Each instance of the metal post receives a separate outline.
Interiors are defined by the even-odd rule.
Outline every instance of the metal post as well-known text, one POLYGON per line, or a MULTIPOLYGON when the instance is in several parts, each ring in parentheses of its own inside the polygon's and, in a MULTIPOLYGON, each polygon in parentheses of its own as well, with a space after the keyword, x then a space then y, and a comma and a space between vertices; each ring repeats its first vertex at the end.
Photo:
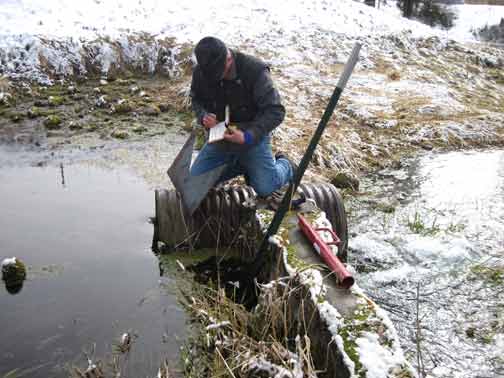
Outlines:
POLYGON ((345 87, 354 68, 358 60, 359 52, 361 48, 361 44, 357 42, 354 46, 350 57, 345 65, 344 70, 332 95, 323 115, 304 155, 300 163, 293 180, 285 194, 279 207, 276 212, 260 245, 257 256, 253 264, 251 272, 256 276, 264 264, 269 244, 269 239, 272 235, 276 234, 285 215, 289 210, 292 197, 300 183, 306 169, 313 156, 315 150, 329 120, 333 113, 342 92, 345 87))

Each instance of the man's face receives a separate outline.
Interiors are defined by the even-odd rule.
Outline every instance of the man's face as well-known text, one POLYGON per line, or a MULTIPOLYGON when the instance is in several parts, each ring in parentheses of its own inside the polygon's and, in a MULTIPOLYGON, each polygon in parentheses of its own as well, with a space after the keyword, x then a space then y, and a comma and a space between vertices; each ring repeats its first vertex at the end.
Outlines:
POLYGON ((223 73, 223 79, 230 79, 231 70, 233 63, 233 58, 229 50, 228 50, 223 73))

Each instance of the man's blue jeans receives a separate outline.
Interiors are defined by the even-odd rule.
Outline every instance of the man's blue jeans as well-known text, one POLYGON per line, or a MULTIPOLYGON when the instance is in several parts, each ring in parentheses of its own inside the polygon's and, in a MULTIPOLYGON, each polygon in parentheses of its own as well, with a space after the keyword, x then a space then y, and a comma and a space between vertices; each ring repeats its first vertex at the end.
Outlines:
POLYGON ((293 177, 293 170, 288 160, 284 159, 275 159, 272 154, 271 144, 269 135, 267 135, 257 144, 248 148, 244 146, 243 151, 227 151, 222 148, 215 145, 206 143, 198 155, 195 161, 191 167, 191 175, 196 176, 207 172, 226 163, 228 166, 216 184, 223 182, 243 174, 247 176, 248 184, 253 187, 256 192, 259 196, 267 196, 289 182, 293 177))

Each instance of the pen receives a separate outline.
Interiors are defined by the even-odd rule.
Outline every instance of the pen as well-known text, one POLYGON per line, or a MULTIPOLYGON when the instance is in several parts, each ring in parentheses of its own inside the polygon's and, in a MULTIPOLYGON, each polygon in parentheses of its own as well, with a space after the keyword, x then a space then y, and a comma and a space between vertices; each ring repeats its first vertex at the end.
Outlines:
POLYGON ((229 126, 230 113, 230 109, 229 105, 226 105, 225 108, 225 127, 228 128, 229 126))

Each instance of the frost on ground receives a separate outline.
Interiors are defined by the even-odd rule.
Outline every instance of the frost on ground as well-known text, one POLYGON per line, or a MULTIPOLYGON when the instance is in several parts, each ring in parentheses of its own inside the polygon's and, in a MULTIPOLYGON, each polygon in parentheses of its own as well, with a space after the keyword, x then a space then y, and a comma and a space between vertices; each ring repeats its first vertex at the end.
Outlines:
MULTIPOLYGON (((330 334, 330 342, 324 347, 330 350, 336 349, 344 366, 336 369, 346 369, 351 376, 375 378, 400 377, 416 377, 415 373, 405 357, 396 331, 387 314, 378 305, 365 295, 359 287, 355 285, 347 296, 354 298, 355 302, 346 298, 343 302, 352 303, 350 310, 346 308, 343 314, 339 309, 338 297, 332 297, 328 289, 329 281, 334 280, 332 276, 324 277, 318 267, 314 267, 309 265, 301 266, 301 262, 291 255, 296 254, 289 247, 288 233, 281 231, 281 235, 276 235, 275 245, 282 250, 284 266, 290 277, 306 288, 308 294, 303 301, 311 303, 320 320, 319 330, 320 334, 324 334, 324 330, 330 334)), ((317 227, 332 227, 323 212, 308 215, 311 223, 317 227)), ((329 240, 330 236, 320 232, 321 238, 329 240)), ((317 335, 310 334, 311 339, 316 339, 317 335)), ((316 317, 310 314, 310 318, 316 317)))
MULTIPOLYGON (((365 170, 397 161, 404 154, 419 149, 503 145, 504 103, 503 51, 489 46, 456 42, 446 38, 447 34, 418 23, 398 17, 396 13, 374 9, 352 1, 297 1, 289 6, 258 0, 248 2, 218 1, 209 8, 201 1, 173 4, 144 1, 140 3, 83 1, 77 4, 61 0, 53 7, 33 1, 23 5, 11 0, 0 10, 0 71, 14 80, 31 80, 47 86, 60 77, 77 78, 103 76, 112 80, 117 76, 137 73, 165 75, 179 88, 188 88, 190 77, 190 52, 194 42, 205 35, 212 34, 224 39, 231 47, 260 56, 271 65, 273 76, 287 108, 287 116, 283 126, 276 131, 274 143, 280 149, 295 140, 299 141, 291 153, 298 161, 324 109, 354 42, 358 41, 364 44, 359 63, 316 154, 310 173, 329 176, 331 170, 365 170)), ((2 95, 2 103, 7 101, 7 93, 2 95)))
POLYGON ((356 280, 367 293, 388 312, 396 327, 406 354, 411 361, 431 377, 458 377, 499 376, 503 373, 502 346, 498 344, 504 331, 503 314, 504 293, 502 287, 504 272, 502 265, 502 242, 504 233, 502 193, 504 182, 502 166, 504 153, 501 149, 488 151, 454 152, 436 155, 428 154, 420 158, 402 162, 402 169, 380 171, 376 177, 361 181, 363 195, 347 200, 346 205, 350 215, 349 222, 357 236, 349 240, 350 260, 357 271, 356 280), (386 200, 392 207, 385 206, 380 200, 386 200))
MULTIPOLYGON (((290 3, 255 0, 245 2, 217 0, 210 6, 201 0, 188 2, 128 1, 80 1, 58 0, 51 2, 4 0, 0 12, 0 73, 5 76, 0 77, 0 139, 1 143, 34 145, 48 151, 46 160, 55 159, 61 151, 84 146, 106 150, 105 156, 114 164, 125 162, 143 172, 151 171, 158 161, 170 161, 169 146, 179 146, 192 125, 188 115, 187 90, 190 82, 191 48, 204 35, 217 35, 234 48, 257 55, 268 62, 287 109, 286 121, 274 134, 275 148, 289 151, 294 160, 299 160, 335 86, 353 44, 357 41, 363 44, 360 60, 310 166, 310 174, 327 179, 333 171, 350 170, 357 173, 388 165, 400 166, 404 156, 419 150, 504 146, 504 53, 502 49, 467 41, 466 20, 460 26, 464 33, 439 31, 351 1, 305 0, 290 3), (157 75, 155 79, 131 78, 140 75, 157 75), (176 132, 165 134, 167 125, 174 125, 176 132), (142 139, 151 141, 148 149, 141 143, 142 139)), ((412 246, 407 262, 428 259, 445 248, 445 241, 433 241, 428 235, 399 238, 392 234, 379 238, 369 232, 354 239, 354 247, 365 252, 367 259, 383 263, 383 271, 372 274, 371 282, 379 289, 400 295, 386 286, 395 280, 405 280, 414 273, 423 276, 431 266, 396 264, 402 258, 398 244, 412 246)), ((354 360, 360 360, 362 370, 378 355, 385 361, 397 361, 394 347, 369 348, 377 339, 359 328, 362 323, 347 323, 349 349, 364 358, 345 357, 349 367, 359 369, 354 360)), ((449 319, 445 295, 426 310, 436 320, 449 319)), ((455 264, 473 252, 461 241, 446 258, 455 264)), ((388 310, 401 312, 395 318, 411 320, 413 312, 391 306, 388 310)), ((374 307, 363 298, 363 311, 375 319, 374 307)), ((321 311, 332 319, 339 319, 330 307, 321 311)), ((339 320, 330 325, 335 332, 345 326, 339 320)), ((321 287, 314 285, 314 295, 321 297, 321 287)), ((469 349, 465 353, 482 356, 481 351, 469 349)), ((164 175, 167 163, 153 175, 164 175)), ((340 336, 334 339, 344 348, 345 339, 340 336)), ((415 282, 403 289, 413 294, 415 282)), ((502 338, 495 336, 495 344, 502 347, 502 338)), ((434 341, 440 334, 433 332, 428 337, 434 341)), ((404 330, 400 335, 411 338, 412 334, 404 330)), ((375 374, 382 376, 385 367, 375 374)))

